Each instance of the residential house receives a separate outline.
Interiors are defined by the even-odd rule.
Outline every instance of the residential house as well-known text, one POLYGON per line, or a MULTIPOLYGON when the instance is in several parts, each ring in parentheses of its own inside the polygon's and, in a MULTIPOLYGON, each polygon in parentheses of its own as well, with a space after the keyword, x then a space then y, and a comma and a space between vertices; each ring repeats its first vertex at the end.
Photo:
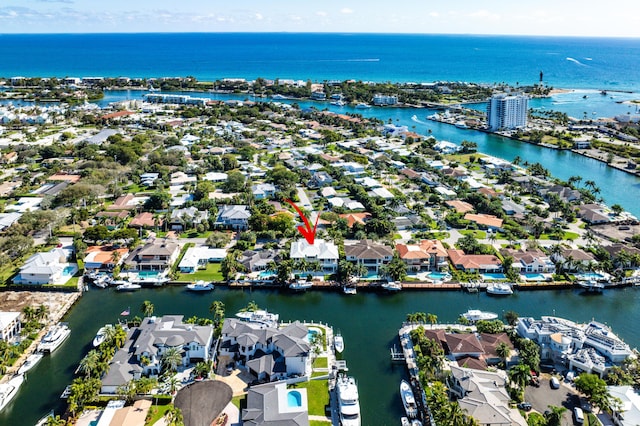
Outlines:
POLYGON ((204 180, 214 182, 224 182, 228 179, 228 175, 227 173, 217 172, 208 172, 201 178, 204 180))
POLYGON ((211 325, 203 326, 183 323, 183 315, 166 315, 161 317, 146 317, 139 326, 131 328, 127 334, 127 339, 124 346, 116 352, 102 381, 101 393, 113 394, 117 393, 118 389, 128 383, 133 379, 138 379, 144 376, 156 377, 160 374, 162 358, 169 348, 179 348, 182 358, 181 367, 200 361, 206 361, 210 359, 211 348, 214 341, 213 327, 211 325))
POLYGON ((562 268, 570 272, 574 272, 581 269, 586 269, 589 264, 596 261, 595 257, 592 254, 581 249, 576 249, 571 248, 567 249, 563 249, 559 254, 552 254, 551 256, 552 260, 562 265, 562 268))
POLYGON ((122 196, 121 196, 116 199, 113 204, 110 205, 106 208, 109 210, 132 210, 136 208, 138 204, 136 202, 136 197, 132 194, 127 194, 122 196))
POLYGON ((504 371, 492 372, 477 370, 451 365, 451 376, 447 379, 449 390, 455 397, 461 409, 474 419, 481 426, 526 426, 527 422, 516 408, 511 408, 510 402, 511 398, 507 389, 507 379, 504 371))
POLYGON ((180 272, 189 274, 195 272, 199 269, 205 269, 208 263, 213 262, 221 262, 226 256, 227 250, 223 248, 213 248, 206 246, 197 246, 195 247, 189 247, 184 254, 178 266, 180 272))
POLYGON ((434 240, 421 240, 419 244, 396 244, 396 250, 403 261, 407 264, 408 270, 417 272, 420 271, 436 271, 448 268, 447 257, 447 251, 440 240, 432 239, 434 240))
POLYGON ((36 253, 27 259, 17 275, 13 279, 13 284, 34 284, 38 285, 47 284, 59 284, 64 283, 76 273, 77 269, 77 265, 68 263, 69 253, 65 250, 59 248, 55 248, 48 252, 36 253))
POLYGON ((612 419, 616 426, 634 426, 640 424, 640 395, 634 386, 628 385, 623 386, 607 386, 608 395, 612 397, 613 400, 621 402, 618 404, 613 404, 612 411, 612 419))
POLYGON ((254 198, 258 199, 262 199, 269 198, 275 195, 276 189, 274 185, 270 183, 260 183, 252 187, 252 191, 254 198))
POLYGON ((524 206, 510 199, 503 199, 502 202, 502 208, 505 214, 511 216, 520 214, 524 214, 526 210, 524 206))
POLYGON ((164 219, 149 212, 142 212, 134 217, 129 223, 128 226, 134 228, 144 228, 163 227, 164 219))
POLYGON ((522 274, 537 273, 547 273, 551 274, 555 273, 556 269, 555 265, 551 259, 540 249, 512 249, 506 248, 499 251, 504 256, 502 257, 511 256, 514 260, 512 267, 522 274))
POLYGON ((581 199, 581 195, 579 191, 570 187, 566 186, 558 185, 554 185, 548 188, 544 188, 539 192, 548 200, 550 194, 556 194, 562 201, 567 202, 577 201, 581 199))
POLYGON ((111 271, 117 265, 122 264, 129 254, 129 249, 125 247, 117 248, 113 246, 91 246, 86 249, 85 253, 84 264, 85 270, 92 270, 111 271))
POLYGON ((308 331, 307 327, 297 321, 284 328, 280 329, 253 322, 247 322, 232 318, 227 318, 223 323, 219 356, 231 358, 246 366, 248 371, 260 380, 264 379, 270 381, 286 378, 292 375, 310 376, 312 370, 311 365, 311 347, 306 338, 308 331))
POLYGON ((140 184, 144 186, 149 187, 155 186, 155 182, 159 177, 159 173, 144 173, 140 175, 140 184))
POLYGON ((293 426, 309 426, 309 422, 307 393, 305 388, 287 389, 287 385, 284 381, 279 383, 268 383, 250 387, 247 394, 246 401, 246 408, 242 410, 242 424, 250 426, 286 425, 293 426), (300 404, 290 405, 288 402, 290 393, 294 393, 296 400, 300 400, 300 404))
POLYGON ((217 219, 215 223, 218 226, 238 230, 244 230, 248 229, 248 220, 252 214, 247 205, 222 205, 219 210, 217 219))
POLYGON ((493 215, 487 214, 478 214, 468 213, 464 215, 464 219, 476 223, 480 228, 485 229, 489 229, 497 231, 500 231, 503 223, 503 220, 493 215))
POLYGON ((247 272, 254 272, 267 270, 272 261, 278 263, 281 259, 279 252, 275 250, 260 250, 258 251, 248 250, 243 252, 238 260, 243 266, 247 272))
POLYGON ((188 208, 176 209, 171 212, 170 224, 171 230, 181 231, 188 229, 204 221, 208 221, 209 217, 209 212, 206 210, 199 210, 193 206, 188 208))
POLYGON ((578 207, 578 216, 586 222, 591 224, 606 223, 610 221, 610 218, 604 207, 599 204, 595 204, 583 204, 578 207))
POLYGON ((343 169, 346 175, 352 175, 357 176, 363 174, 365 171, 365 166, 361 164, 353 162, 342 162, 334 164, 334 167, 337 167, 343 169))
POLYGON ((511 355, 514 351, 514 347, 507 333, 499 333, 495 334, 483 333, 479 333, 479 340, 483 348, 483 358, 488 365, 496 365, 503 361, 498 353, 497 348, 502 344, 506 345, 510 350, 510 356, 506 358, 507 365, 513 359, 511 355))
POLYGON ((344 247, 346 260, 356 264, 364 265, 367 269, 367 274, 378 274, 382 266, 389 263, 393 257, 393 251, 391 248, 379 243, 369 240, 363 240, 359 241, 345 241, 344 247))
POLYGON ((363 212, 359 213, 350 213, 340 214, 339 217, 343 219, 347 222, 347 227, 352 228, 356 224, 364 226, 369 218, 371 217, 371 214, 367 212, 363 212))
POLYGON ((0 213, 0 231, 3 231, 19 220, 22 215, 22 213, 16 212, 13 212, 9 213, 0 213))
POLYGON ((8 312, 4 311, 0 313, 0 340, 5 342, 11 344, 19 338, 21 333, 21 329, 20 312, 8 312))
POLYGON ((161 240, 154 240, 149 242, 144 245, 137 248, 128 256, 124 264, 126 270, 137 271, 166 271, 176 261, 180 251, 180 247, 177 243, 165 239, 161 240))
POLYGON ((460 200, 448 200, 444 202, 446 203, 445 204, 452 208, 458 213, 464 214, 465 213, 472 212, 474 209, 473 205, 467 202, 460 200))
POLYGON ((332 273, 337 271, 339 255, 338 247, 332 242, 321 239, 315 239, 314 244, 309 244, 305 239, 292 242, 290 250, 290 258, 296 260, 304 260, 308 262, 319 262, 322 268, 322 271, 326 273, 332 273))
POLYGON ((448 249, 447 253, 451 262, 456 269, 468 272, 491 273, 502 272, 502 262, 494 255, 469 255, 464 253, 464 251, 456 249, 448 249))

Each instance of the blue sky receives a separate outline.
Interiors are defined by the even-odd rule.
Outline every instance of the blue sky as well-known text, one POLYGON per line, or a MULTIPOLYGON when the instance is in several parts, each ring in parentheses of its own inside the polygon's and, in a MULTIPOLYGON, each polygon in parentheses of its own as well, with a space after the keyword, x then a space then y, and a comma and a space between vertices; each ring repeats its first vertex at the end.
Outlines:
POLYGON ((540 0, 536 1, 492 0, 452 0, 448 1, 420 0, 387 1, 365 0, 342 1, 328 0, 314 2, 302 0, 184 0, 180 2, 163 0, 3 0, 0 3, 0 33, 137 32, 359 32, 548 35, 620 37, 640 37, 640 4, 635 0, 619 0, 611 3, 593 0, 540 0))

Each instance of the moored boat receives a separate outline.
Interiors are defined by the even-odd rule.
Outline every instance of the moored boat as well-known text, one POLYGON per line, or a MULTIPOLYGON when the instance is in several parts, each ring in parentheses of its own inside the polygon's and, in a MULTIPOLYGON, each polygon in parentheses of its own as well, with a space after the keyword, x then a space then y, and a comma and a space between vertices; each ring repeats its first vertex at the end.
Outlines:
POLYGON ((343 293, 349 295, 353 295, 357 294, 357 290, 355 286, 349 286, 345 285, 344 287, 343 285, 343 293))
POLYGON ((128 283, 121 284, 116 287, 117 292, 118 291, 135 291, 141 288, 141 285, 139 284, 127 282, 128 283))
POLYGON ((24 375, 18 374, 13 377, 6 383, 0 384, 0 410, 1 412, 15 396, 24 381, 24 375))
POLYGON ((355 378, 344 375, 340 375, 337 379, 336 387, 339 407, 340 424, 343 426, 360 426, 361 422, 360 415, 359 394, 355 378))
POLYGON ((266 326, 275 328, 278 327, 279 319, 279 314, 274 314, 269 312, 265 310, 257 310, 255 311, 244 311, 236 313, 236 317, 244 321, 253 322, 266 325, 266 326))
POLYGON ((199 292, 197 291, 210 291, 214 289, 214 285, 210 282, 206 282, 202 280, 197 281, 197 282, 189 284, 186 286, 187 290, 199 292))
POLYGON ((360 103, 359 103, 354 107, 357 109, 367 109, 371 107, 369 104, 362 102, 360 103))
POLYGON ((303 280, 297 280, 289 284, 289 289, 296 291, 303 291, 312 288, 313 285, 311 281, 303 280))
POLYGON ((513 294, 513 290, 510 284, 508 283, 492 283, 494 284, 489 284, 487 287, 487 293, 493 295, 509 295, 513 294))
POLYGON ((492 312, 482 311, 475 309, 471 309, 461 315, 470 322, 474 322, 482 320, 492 320, 497 319, 498 315, 492 312))
POLYGON ((407 417, 403 416, 402 418, 401 416, 401 426, 411 426, 411 423, 407 417))
POLYGON ((71 331, 66 323, 58 323, 50 328, 43 338, 38 346, 38 351, 51 353, 57 349, 67 338, 70 334, 71 331))
POLYGON ((595 280, 581 280, 577 282, 579 286, 591 292, 601 292, 605 289, 605 284, 601 282, 599 282, 595 280))
POLYGON ((24 363, 21 366, 18 370, 18 374, 22 375, 23 374, 24 374, 31 369, 43 358, 44 354, 41 352, 37 351, 28 356, 24 363))
POLYGON ((342 353, 344 349, 344 340, 341 334, 337 333, 334 337, 334 348, 337 353, 342 353))
POLYGON ((105 325, 98 330, 92 342, 93 347, 97 347, 105 340, 106 336, 106 332, 108 327, 114 327, 111 325, 105 325))
POLYGON ((400 392, 407 417, 411 419, 416 418, 418 413, 416 402, 414 396, 413 391, 410 385, 406 380, 402 380, 400 386, 400 392))
POLYGON ((387 291, 394 292, 402 290, 402 285, 403 284, 392 281, 388 281, 382 284, 381 283, 381 288, 387 291))

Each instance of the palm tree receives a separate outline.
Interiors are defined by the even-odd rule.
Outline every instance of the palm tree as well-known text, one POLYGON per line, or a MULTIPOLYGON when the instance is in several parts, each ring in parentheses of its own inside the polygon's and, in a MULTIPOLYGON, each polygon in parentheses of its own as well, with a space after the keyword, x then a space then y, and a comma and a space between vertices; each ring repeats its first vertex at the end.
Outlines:
POLYGON ((506 343, 502 342, 496 347, 496 352, 498 356, 502 359, 502 361, 506 369, 506 360, 509 356, 511 352, 511 351, 509 347, 506 343))
POLYGON ((29 322, 35 319, 35 309, 31 306, 25 306, 22 311, 24 315, 26 322, 29 322))
POLYGON ((550 405, 548 407, 549 409, 544 416, 547 421, 547 426, 561 426, 562 417, 564 413, 567 409, 563 407, 559 407, 550 405))
POLYGON ((97 350, 93 349, 88 352, 86 356, 82 359, 79 365, 78 370, 85 375, 86 378, 91 378, 91 374, 97 367, 100 360, 100 355, 97 350))
POLYGON ((153 315, 154 307, 150 300, 146 300, 142 302, 140 309, 143 314, 145 317, 149 317, 153 315))
POLYGON ((416 313, 411 313, 406 315, 406 321, 412 323, 426 323, 427 321, 427 314, 423 312, 414 312, 416 313))
POLYGON ((213 320, 216 325, 223 321, 225 316, 225 304, 221 301, 213 301, 210 306, 209 308, 209 312, 213 315, 213 320))
POLYGON ((509 377, 511 381, 517 385, 520 389, 524 390, 526 386, 530 379, 530 375, 531 375, 529 366, 525 364, 521 363, 512 367, 509 371, 509 377))
POLYGON ((47 317, 49 313, 49 309, 46 305, 42 304, 36 309, 35 314, 35 316, 38 321, 42 321, 43 320, 47 317))
POLYGON ((433 326, 436 322, 437 324, 437 315, 431 313, 427 313, 426 316, 426 320, 433 326))
POLYGON ((164 369, 173 372, 177 371, 178 366, 182 364, 182 348, 176 347, 169 347, 163 354, 161 360, 162 365, 164 369))
POLYGON ((165 416, 165 420, 168 426, 179 426, 184 425, 184 421, 183 416, 180 409, 176 407, 173 407, 166 411, 165 416))

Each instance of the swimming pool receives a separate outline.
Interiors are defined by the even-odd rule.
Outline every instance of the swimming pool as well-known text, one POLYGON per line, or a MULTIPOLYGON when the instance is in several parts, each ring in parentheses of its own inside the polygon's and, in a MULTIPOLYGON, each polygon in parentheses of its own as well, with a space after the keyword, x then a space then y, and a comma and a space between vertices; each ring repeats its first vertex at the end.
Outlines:
POLYGON ((526 281, 542 281, 546 280, 546 278, 544 274, 538 273, 528 273, 523 275, 526 281))
POLYGON ((273 277, 277 275, 277 273, 273 271, 269 270, 263 270, 265 271, 261 271, 258 275, 258 277, 263 279, 266 278, 273 277))
POLYGON ((506 276, 504 274, 500 273, 483 273, 481 275, 484 280, 502 280, 506 279, 506 276))
POLYGON ((319 329, 314 327, 310 327, 309 329, 308 327, 307 340, 309 342, 311 342, 315 337, 316 336, 322 336, 322 331, 319 329))
POLYGON ((69 277, 74 275, 77 270, 77 267, 72 265, 68 265, 70 266, 67 266, 63 269, 62 274, 63 277, 69 277))
POLYGON ((291 407, 302 407, 302 396, 300 392, 296 390, 292 390, 288 392, 287 396, 288 406, 291 407))
POLYGON ((435 272, 431 272, 427 277, 433 280, 440 281, 447 280, 451 278, 451 275, 447 273, 435 272))

